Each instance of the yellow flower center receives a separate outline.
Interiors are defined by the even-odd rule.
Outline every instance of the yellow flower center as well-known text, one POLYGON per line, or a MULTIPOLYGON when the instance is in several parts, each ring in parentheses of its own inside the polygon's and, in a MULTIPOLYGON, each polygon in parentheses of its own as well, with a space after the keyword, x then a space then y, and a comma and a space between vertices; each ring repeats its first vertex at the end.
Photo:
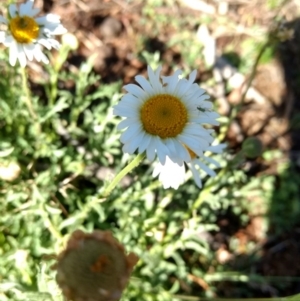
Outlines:
POLYGON ((10 20, 9 26, 11 33, 16 41, 21 44, 28 44, 30 43, 38 37, 39 33, 39 26, 36 21, 32 18, 27 16, 16 16, 10 20))
POLYGON ((165 94, 160 94, 152 97, 147 100, 143 105, 141 109, 140 114, 141 121, 143 125, 144 130, 149 134, 158 136, 163 139, 168 138, 175 137, 182 132, 188 121, 188 114, 187 109, 180 99, 171 95, 165 94))

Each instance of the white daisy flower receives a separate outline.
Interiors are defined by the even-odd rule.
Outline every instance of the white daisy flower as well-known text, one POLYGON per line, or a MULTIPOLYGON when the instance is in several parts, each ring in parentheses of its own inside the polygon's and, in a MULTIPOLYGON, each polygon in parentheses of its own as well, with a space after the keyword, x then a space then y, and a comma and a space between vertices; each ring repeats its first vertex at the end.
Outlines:
MULTIPOLYGON (((159 176, 159 179, 163 185, 165 189, 170 187, 176 189, 187 180, 186 175, 186 166, 190 169, 195 182, 198 187, 202 189, 202 182, 200 174, 200 170, 202 170, 210 176, 213 177, 216 175, 215 171, 211 168, 206 165, 211 164, 216 167, 220 167, 219 163, 213 159, 209 157, 205 156, 198 158, 192 151, 188 150, 191 156, 191 161, 186 164, 178 164, 171 161, 168 156, 164 165, 159 162, 155 165, 153 172, 153 177, 159 176)), ((218 144, 220 145, 210 147, 210 151, 216 153, 221 153, 226 145, 224 144, 218 144)))
POLYGON ((49 14, 39 17, 35 16, 41 11, 37 8, 33 8, 34 0, 28 0, 27 2, 22 4, 17 8, 16 4, 9 5, 8 10, 9 11, 7 19, 0 15, 0 23, 7 25, 6 31, 0 31, 0 42, 10 48, 9 59, 10 65, 15 66, 17 59, 22 67, 26 66, 27 59, 31 61, 35 58, 38 62, 49 63, 48 59, 41 50, 41 45, 49 49, 53 48, 58 49, 60 45, 59 42, 54 39, 53 36, 63 34, 67 31, 60 22, 59 16, 53 14, 49 14))
POLYGON ((165 163, 163 166, 160 162, 156 162, 154 166, 154 168, 152 176, 155 177, 159 176, 158 178, 161 183, 162 183, 164 188, 166 189, 172 187, 170 188, 178 189, 179 186, 184 183, 185 179, 185 167, 184 163, 180 164, 174 163, 167 155, 165 163))
POLYGON ((189 79, 179 79, 182 70, 177 71, 171 76, 160 76, 161 66, 154 72, 148 65, 148 71, 149 81, 139 75, 135 78, 140 86, 133 84, 129 84, 124 87, 128 92, 114 108, 114 114, 126 118, 118 124, 118 129, 125 129, 121 136, 121 142, 124 144, 123 151, 132 155, 137 149, 139 154, 146 151, 147 158, 152 161, 157 155, 161 164, 165 165, 167 157, 181 166, 185 162, 191 162, 191 157, 188 148, 199 157, 202 157, 204 152, 208 150, 213 140, 212 134, 213 130, 205 128, 202 124, 214 125, 218 125, 216 119, 220 116, 211 110, 212 105, 209 101, 205 101, 210 97, 197 84, 193 83, 196 77, 196 69, 189 75, 189 79))

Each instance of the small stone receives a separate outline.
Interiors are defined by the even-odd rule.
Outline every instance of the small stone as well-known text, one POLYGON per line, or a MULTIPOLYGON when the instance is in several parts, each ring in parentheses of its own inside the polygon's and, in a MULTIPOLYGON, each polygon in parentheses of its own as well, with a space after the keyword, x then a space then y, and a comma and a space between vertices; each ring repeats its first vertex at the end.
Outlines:
POLYGON ((112 17, 107 17, 102 23, 100 26, 100 32, 102 36, 102 37, 107 38, 117 37, 121 32, 122 30, 122 23, 118 20, 112 17))

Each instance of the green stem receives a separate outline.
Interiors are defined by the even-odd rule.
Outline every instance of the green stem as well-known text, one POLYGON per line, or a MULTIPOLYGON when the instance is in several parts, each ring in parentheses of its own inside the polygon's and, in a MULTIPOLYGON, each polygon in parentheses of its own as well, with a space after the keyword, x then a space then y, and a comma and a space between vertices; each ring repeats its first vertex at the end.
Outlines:
POLYGON ((108 185, 104 191, 103 195, 104 197, 108 197, 109 196, 111 192, 116 186, 123 178, 126 175, 130 172, 141 163, 141 161, 145 158, 145 154, 143 153, 144 154, 139 154, 124 168, 116 175, 112 182, 108 185))
POLYGON ((49 104, 51 108, 52 108, 57 97, 58 92, 57 89, 58 73, 57 74, 55 70, 50 72, 50 79, 49 96, 48 94, 49 100, 49 104))
POLYGON ((22 83, 23 87, 24 90, 26 95, 25 96, 25 102, 29 112, 34 121, 35 121, 38 119, 37 114, 36 114, 32 104, 31 98, 31 94, 28 86, 27 79, 26 69, 25 68, 21 68, 22 83))
MULTIPOLYGON (((251 73, 248 81, 247 82, 246 88, 243 93, 241 99, 240 104, 234 108, 234 109, 231 115, 233 117, 231 120, 236 117, 237 114, 240 108, 244 103, 247 93, 252 84, 253 81, 256 74, 257 69, 259 62, 267 48, 271 45, 272 45, 272 41, 269 37, 267 40, 262 46, 260 50, 252 67, 251 73)), ((278 8, 274 18, 272 19, 275 20, 276 20, 276 18, 279 14, 281 10, 290 0, 284 0, 278 8)))
MULTIPOLYGON (((272 41, 269 37, 267 40, 262 46, 260 50, 252 67, 251 73, 248 81, 247 82, 246 89, 245 89, 243 94, 242 95, 240 103, 233 111, 233 118, 235 118, 237 113, 239 109, 244 103, 247 93, 252 84, 253 81, 256 74, 257 69, 259 62, 267 48, 271 45, 272 45, 272 41)), ((278 16, 281 10, 290 0, 284 0, 278 8, 274 18, 272 19, 275 20, 277 16, 278 16)))
POLYGON ((225 137, 228 131, 229 127, 232 122, 236 117, 240 109, 243 105, 244 104, 247 93, 251 86, 255 76, 259 62, 262 56, 268 47, 269 47, 270 43, 269 38, 262 46, 260 50, 252 67, 251 73, 246 85, 246 87, 241 97, 240 103, 234 107, 233 108, 227 122, 227 130, 223 131, 219 136, 220 141, 224 140, 225 137))
POLYGON ((212 189, 219 183, 221 178, 225 175, 228 170, 228 169, 227 165, 226 167, 222 168, 216 176, 212 181, 211 183, 206 185, 202 190, 198 198, 199 199, 196 199, 193 206, 192 205, 192 210, 194 210, 198 208, 203 202, 206 198, 207 197, 209 197, 211 189, 212 189))
POLYGON ((61 241, 62 241, 63 237, 59 230, 55 227, 47 212, 44 209, 43 211, 43 218, 44 224, 45 226, 56 240, 61 241))
POLYGON ((244 104, 247 93, 251 86, 253 81, 256 74, 257 69, 259 62, 267 48, 268 48, 270 44, 269 39, 268 41, 264 43, 259 52, 253 65, 250 76, 245 89, 242 95, 241 100, 239 106, 243 105, 244 104))

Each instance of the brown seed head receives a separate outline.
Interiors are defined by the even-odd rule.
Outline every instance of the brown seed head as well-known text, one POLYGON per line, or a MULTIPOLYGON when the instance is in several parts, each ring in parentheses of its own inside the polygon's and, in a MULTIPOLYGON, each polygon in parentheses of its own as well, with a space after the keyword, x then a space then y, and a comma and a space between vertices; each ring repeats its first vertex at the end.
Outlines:
POLYGON ((56 279, 65 297, 70 301, 116 301, 120 299, 123 290, 128 282, 131 273, 134 266, 138 261, 138 257, 132 253, 126 255, 124 247, 115 239, 109 231, 103 231, 97 230, 90 234, 77 230, 71 236, 64 251, 58 256, 58 260, 55 266, 57 273, 56 279))

